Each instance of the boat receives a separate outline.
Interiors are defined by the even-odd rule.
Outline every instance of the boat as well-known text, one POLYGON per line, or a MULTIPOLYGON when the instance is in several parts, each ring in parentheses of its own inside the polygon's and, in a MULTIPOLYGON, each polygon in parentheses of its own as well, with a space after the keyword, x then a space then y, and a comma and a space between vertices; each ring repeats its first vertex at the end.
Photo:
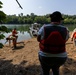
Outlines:
POLYGON ((31 35, 36 36, 37 36, 38 32, 40 28, 40 24, 36 23, 30 25, 32 26, 29 28, 30 32, 31 35))

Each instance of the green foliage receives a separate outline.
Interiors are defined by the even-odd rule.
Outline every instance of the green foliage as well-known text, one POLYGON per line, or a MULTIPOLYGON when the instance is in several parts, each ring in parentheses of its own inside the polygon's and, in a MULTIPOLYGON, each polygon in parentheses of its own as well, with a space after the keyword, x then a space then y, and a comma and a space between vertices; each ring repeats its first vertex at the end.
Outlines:
MULTIPOLYGON (((4 23, 9 24, 31 24, 36 22, 42 24, 46 24, 50 23, 50 19, 49 15, 51 14, 47 14, 43 16, 38 16, 33 13, 32 12, 29 16, 28 13, 26 16, 22 14, 23 15, 19 14, 18 16, 14 15, 7 15, 6 20, 6 22, 4 23)), ((76 15, 63 15, 62 13, 62 15, 64 19, 63 25, 64 24, 76 24, 76 15)))
POLYGON ((4 39, 5 36, 2 34, 0 34, 0 39, 4 39))
POLYGON ((8 34, 9 31, 7 27, 5 26, 0 26, 0 32, 7 32, 8 34))
MULTIPOLYGON (((2 21, 6 18, 6 14, 2 11, 0 11, 0 23, 2 21)), ((2 8, 3 3, 0 1, 0 8, 2 8)))
POLYGON ((1 4, 2 5, 3 4, 0 0, 0 8, 2 8, 1 4))
POLYGON ((0 44, 0 48, 3 48, 3 44, 1 42, 0 44))
POLYGON ((6 14, 4 12, 0 11, 0 21, 2 21, 6 18, 6 14))
MULTIPOLYGON (((4 37, 3 32, 8 32, 8 28, 6 26, 2 26, 1 24, 0 29, 0 40, 3 39, 4 39, 5 35, 4 37)), ((0 24, 3 23, 4 19, 5 21, 6 15, 3 11, 0 11, 0 24)), ((2 4, 3 4, 0 0, 0 8, 2 8, 2 4)), ((1 44, 0 42, 0 48, 4 47, 3 46, 2 42, 1 44)))

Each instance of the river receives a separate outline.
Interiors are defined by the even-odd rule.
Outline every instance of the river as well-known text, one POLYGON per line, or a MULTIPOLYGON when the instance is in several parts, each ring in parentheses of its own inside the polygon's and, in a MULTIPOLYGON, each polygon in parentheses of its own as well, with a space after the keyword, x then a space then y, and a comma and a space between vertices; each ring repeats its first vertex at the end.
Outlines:
MULTIPOLYGON (((31 37, 30 33, 27 32, 29 31, 18 31, 18 40, 16 41, 20 42, 21 41, 30 39, 31 37)), ((15 28, 13 27, 18 28, 24 28, 25 26, 27 25, 21 25, 23 24, 19 25, 14 25, 10 24, 12 25, 7 25, 5 24, 6 27, 11 28, 15 28), (23 27, 23 26, 24 26, 24 27, 23 27)), ((6 36, 7 38, 11 33, 12 32, 8 33, 4 33, 5 37, 5 38, 0 40, 0 44, 1 43, 5 44, 6 40, 6 36)), ((23 29, 23 30, 24 30, 25 29, 23 29)), ((7 44, 7 43, 6 42, 6 44, 7 44)))

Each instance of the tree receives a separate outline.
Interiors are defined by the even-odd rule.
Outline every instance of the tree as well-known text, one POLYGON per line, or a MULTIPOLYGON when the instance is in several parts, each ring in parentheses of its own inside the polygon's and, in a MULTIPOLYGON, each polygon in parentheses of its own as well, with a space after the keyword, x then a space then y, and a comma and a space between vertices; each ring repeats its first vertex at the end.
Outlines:
MULTIPOLYGON (((8 28, 5 26, 0 25, 0 41, 2 38, 3 40, 5 36, 4 36, 2 32, 8 32, 8 28)), ((2 11, 0 9, 0 24, 2 24, 6 17, 6 14, 2 11)), ((0 8, 2 8, 2 4, 3 4, 0 0, 0 8)), ((3 46, 2 42, 1 44, 0 42, 0 48, 4 47, 3 46)))

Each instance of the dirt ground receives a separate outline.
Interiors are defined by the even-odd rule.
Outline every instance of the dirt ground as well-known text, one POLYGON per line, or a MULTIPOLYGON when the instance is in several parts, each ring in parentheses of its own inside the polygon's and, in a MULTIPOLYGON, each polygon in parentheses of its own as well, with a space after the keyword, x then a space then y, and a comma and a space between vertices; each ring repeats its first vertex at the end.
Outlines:
MULTIPOLYGON (((39 51, 38 43, 36 39, 37 38, 31 38, 33 39, 26 40, 24 41, 25 45, 21 44, 19 44, 17 45, 17 49, 13 50, 12 51, 12 47, 11 49, 12 45, 9 47, 9 45, 5 45, 1 50, 0 48, 0 75, 40 75, 41 68, 38 58, 38 49, 39 51)), ((73 42, 69 39, 66 44, 67 54, 68 52, 68 58, 66 62, 60 69, 60 75, 76 75, 76 48, 73 44, 73 42)), ((51 74, 51 71, 50 72, 51 74)))

